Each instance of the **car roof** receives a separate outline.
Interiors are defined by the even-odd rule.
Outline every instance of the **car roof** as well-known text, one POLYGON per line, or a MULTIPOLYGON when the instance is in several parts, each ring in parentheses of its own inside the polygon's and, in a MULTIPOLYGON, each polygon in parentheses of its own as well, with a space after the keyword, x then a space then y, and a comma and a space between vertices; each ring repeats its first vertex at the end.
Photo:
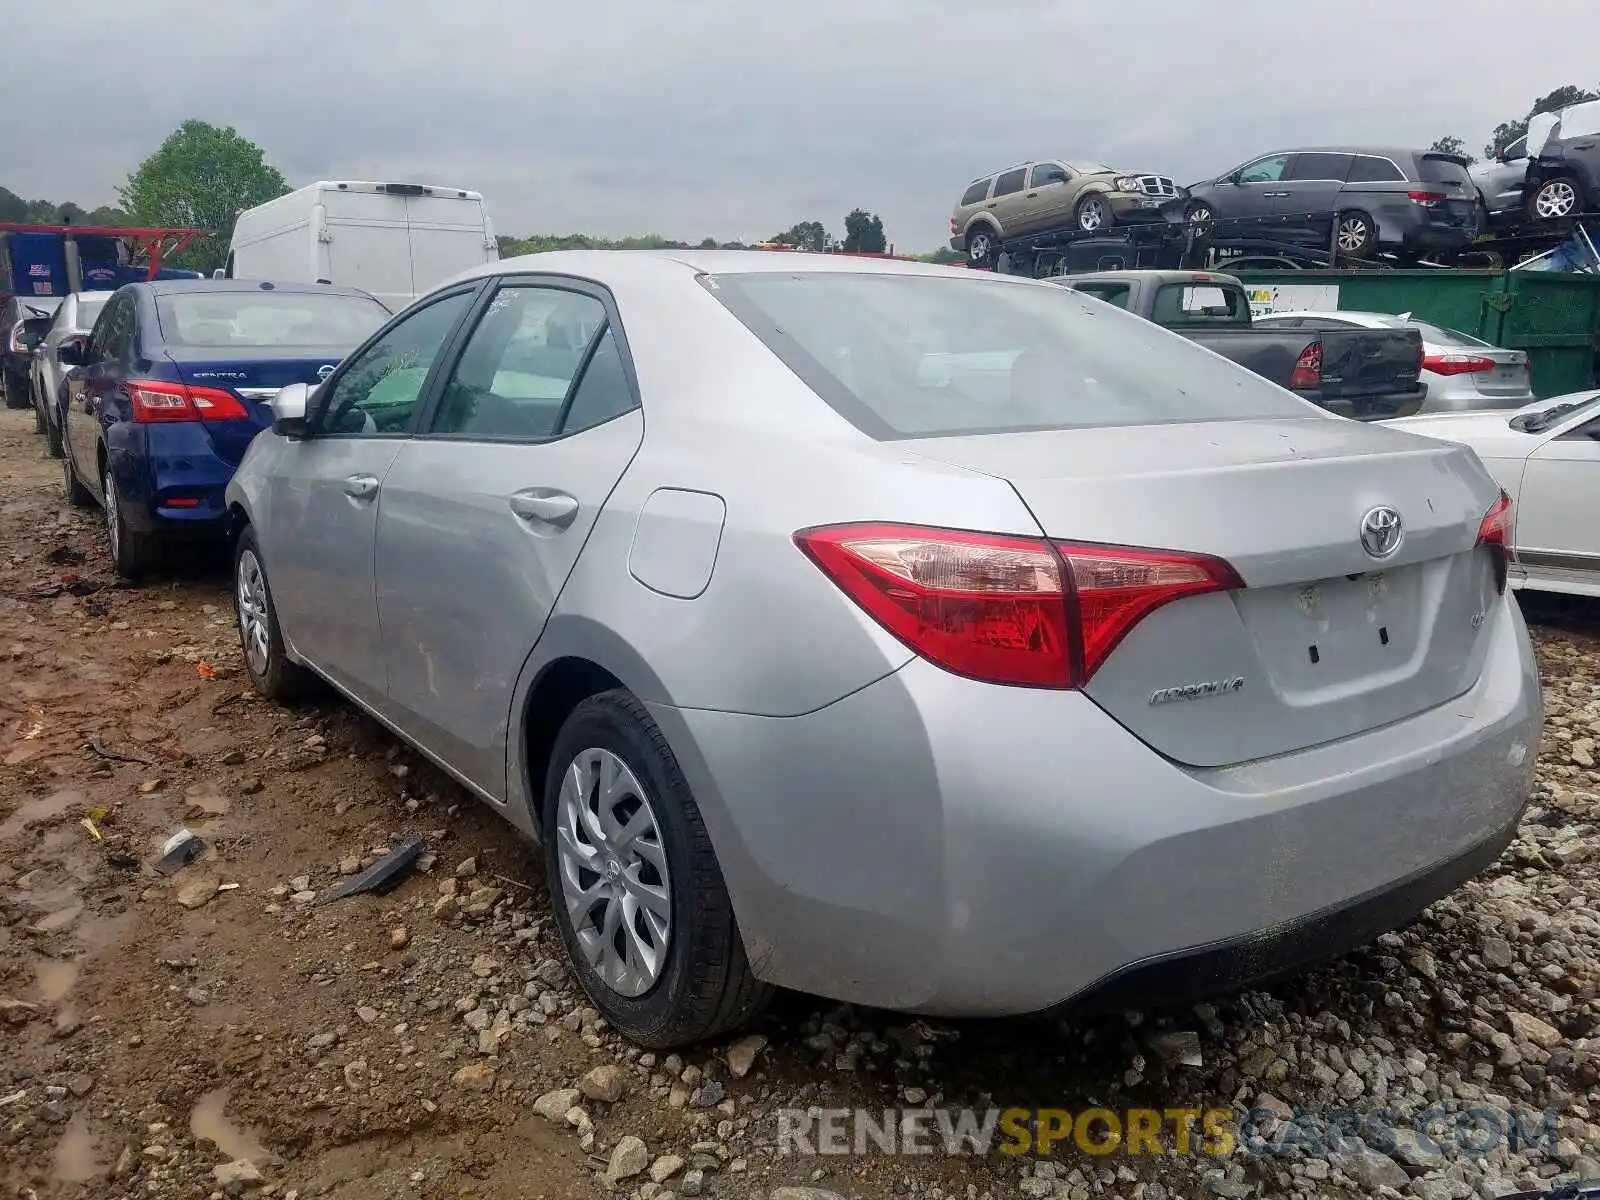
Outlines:
POLYGON ((169 280, 144 281, 131 285, 154 295, 243 293, 263 291, 297 294, 330 294, 371 298, 370 294, 359 288, 325 284, 223 279, 179 279, 169 280))
POLYGON ((845 254, 775 251, 703 250, 576 250, 544 252, 504 259, 473 268, 453 278, 450 284, 490 276, 544 273, 575 276, 600 282, 694 277, 701 274, 725 275, 790 272, 901 275, 996 278, 1021 284, 1037 282, 1020 277, 912 261, 845 254))

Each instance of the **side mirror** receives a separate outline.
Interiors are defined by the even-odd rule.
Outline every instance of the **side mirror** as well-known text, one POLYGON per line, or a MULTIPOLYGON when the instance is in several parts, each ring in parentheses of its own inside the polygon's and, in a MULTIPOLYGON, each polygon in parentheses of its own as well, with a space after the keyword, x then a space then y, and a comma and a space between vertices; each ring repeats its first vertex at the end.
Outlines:
POLYGON ((87 366, 89 361, 88 340, 85 336, 74 336, 63 340, 57 347, 56 356, 59 363, 69 366, 87 366))
POLYGON ((313 390, 308 384, 296 383, 280 389, 269 402, 273 412, 272 430, 277 435, 292 439, 302 439, 309 436, 308 409, 313 390))
POLYGON ((211 278, 216 279, 221 279, 226 278, 226 273, 224 268, 215 268, 211 273, 211 278))

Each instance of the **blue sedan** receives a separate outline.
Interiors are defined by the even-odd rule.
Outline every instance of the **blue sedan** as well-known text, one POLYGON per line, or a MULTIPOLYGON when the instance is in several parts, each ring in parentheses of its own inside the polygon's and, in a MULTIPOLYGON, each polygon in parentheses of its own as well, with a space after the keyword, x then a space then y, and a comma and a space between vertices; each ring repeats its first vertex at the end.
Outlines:
POLYGON ((82 506, 97 502, 104 510, 115 568, 130 579, 156 566, 169 543, 222 540, 227 531, 224 491, 251 440, 272 422, 270 399, 286 384, 317 382, 391 315, 374 297, 352 288, 227 280, 184 280, 132 284, 119 289, 104 306, 90 335, 64 344, 59 359, 71 367, 59 398, 64 436, 64 481, 69 500, 82 506))

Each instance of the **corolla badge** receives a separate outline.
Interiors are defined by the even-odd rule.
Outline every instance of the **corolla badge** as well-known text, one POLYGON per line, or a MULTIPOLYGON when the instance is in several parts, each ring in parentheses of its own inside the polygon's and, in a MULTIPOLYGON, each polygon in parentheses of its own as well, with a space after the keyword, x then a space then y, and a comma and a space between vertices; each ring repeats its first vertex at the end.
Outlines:
POLYGON ((318 369, 317 374, 318 381, 324 381, 335 371, 335 365, 331 364, 325 364, 318 369))
POLYGON ((1360 526, 1360 541, 1365 552, 1374 559, 1386 559, 1397 551, 1404 537, 1403 522, 1397 510, 1389 506, 1379 506, 1370 510, 1363 516, 1360 526))

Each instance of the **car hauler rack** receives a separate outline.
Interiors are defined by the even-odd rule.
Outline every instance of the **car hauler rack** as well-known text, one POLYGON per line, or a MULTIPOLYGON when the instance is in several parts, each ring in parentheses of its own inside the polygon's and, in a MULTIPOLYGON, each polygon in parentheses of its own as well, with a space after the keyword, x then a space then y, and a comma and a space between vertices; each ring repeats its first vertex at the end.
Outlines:
POLYGON ((163 267, 163 263, 209 232, 199 229, 176 227, 130 227, 26 224, 0 222, 0 295, 62 296, 75 291, 107 289, 143 279, 193 276, 197 273, 163 267))

